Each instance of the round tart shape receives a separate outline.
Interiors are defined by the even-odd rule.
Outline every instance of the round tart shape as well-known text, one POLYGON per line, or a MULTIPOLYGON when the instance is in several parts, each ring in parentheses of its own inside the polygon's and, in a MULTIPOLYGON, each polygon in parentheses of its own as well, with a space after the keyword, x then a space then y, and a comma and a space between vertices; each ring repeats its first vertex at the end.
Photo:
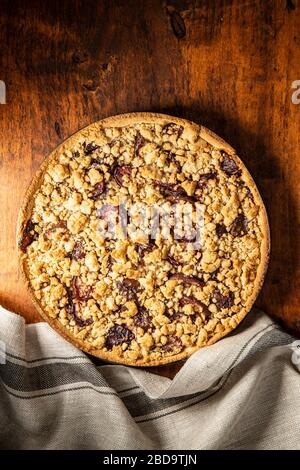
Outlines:
POLYGON ((43 164, 27 192, 18 223, 18 254, 28 288, 42 317, 63 336, 84 351, 108 361, 135 366, 154 366, 185 359, 201 347, 212 344, 233 330, 250 310, 262 285, 269 257, 270 239, 266 211, 256 186, 248 171, 231 146, 206 128, 176 117, 152 113, 132 113, 107 118, 93 124, 76 133, 55 149, 43 164), (195 244, 195 232, 178 236, 172 225, 160 225, 154 239, 142 230, 143 224, 155 206, 168 210, 172 207, 183 209, 187 204, 191 209, 195 229, 195 206, 202 208, 201 244, 195 244), (124 219, 120 207, 126 202, 127 233, 124 237, 124 219), (144 208, 143 218, 136 209, 140 205, 144 208), (115 222, 115 232, 107 230, 115 222))

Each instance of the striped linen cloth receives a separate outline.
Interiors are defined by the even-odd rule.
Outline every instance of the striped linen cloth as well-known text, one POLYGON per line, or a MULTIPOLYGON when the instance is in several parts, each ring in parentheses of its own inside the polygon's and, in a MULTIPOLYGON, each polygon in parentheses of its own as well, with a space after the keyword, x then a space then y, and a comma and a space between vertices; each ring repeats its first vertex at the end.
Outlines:
POLYGON ((2 308, 0 312, 0 449, 131 449, 163 450, 202 449, 300 449, 300 379, 298 365, 297 343, 293 337, 282 330, 261 312, 253 310, 235 332, 214 345, 201 349, 188 360, 173 380, 138 369, 98 362, 96 366, 93 360, 64 340, 45 323, 26 325, 21 317, 2 308))

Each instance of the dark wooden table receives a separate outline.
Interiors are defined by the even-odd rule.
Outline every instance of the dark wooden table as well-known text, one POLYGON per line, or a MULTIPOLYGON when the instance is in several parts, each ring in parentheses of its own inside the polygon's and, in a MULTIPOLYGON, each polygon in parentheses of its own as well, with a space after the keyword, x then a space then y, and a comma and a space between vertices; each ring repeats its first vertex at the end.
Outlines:
MULTIPOLYGON (((45 157, 57 144, 82 127, 105 116, 132 111, 156 111, 181 116, 203 124, 215 131, 236 148, 256 180, 266 203, 270 219, 272 239, 272 258, 266 282, 257 304, 271 314, 281 318, 288 327, 300 330, 299 259, 299 167, 299 142, 300 106, 292 103, 292 82, 300 79, 300 1, 292 1, 231 1, 89 0, 81 1, 69 0, 28 1, 0 0, 0 80, 6 81, 7 105, 0 105, 0 299, 3 305, 20 313, 30 322, 39 321, 38 316, 26 293, 18 272, 15 245, 15 228, 17 213, 27 185, 45 157)), ((178 366, 160 371, 171 376, 178 366)))

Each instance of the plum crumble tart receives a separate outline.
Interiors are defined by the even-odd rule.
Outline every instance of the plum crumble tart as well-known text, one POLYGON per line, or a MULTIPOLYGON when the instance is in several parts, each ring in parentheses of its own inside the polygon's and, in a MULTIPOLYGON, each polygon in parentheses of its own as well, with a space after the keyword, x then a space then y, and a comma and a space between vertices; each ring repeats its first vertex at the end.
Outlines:
POLYGON ((146 113, 134 113, 104 119, 76 133, 56 149, 44 163, 28 190, 18 223, 18 251, 26 282, 41 315, 57 330, 80 348, 105 360, 132 365, 159 365, 183 359, 201 347, 213 343, 234 329, 249 311, 261 287, 269 256, 269 230, 265 209, 257 189, 248 171, 230 146, 206 128, 185 120, 165 115, 146 113), (203 222, 201 244, 195 247, 191 237, 175 235, 173 219, 167 227, 159 227, 154 238, 142 229, 143 221, 135 207, 142 205, 145 219, 156 205, 166 208, 201 205, 203 222), (127 231, 124 236, 124 222, 119 208, 126 199, 127 231), (114 218, 115 234, 108 230, 114 218))

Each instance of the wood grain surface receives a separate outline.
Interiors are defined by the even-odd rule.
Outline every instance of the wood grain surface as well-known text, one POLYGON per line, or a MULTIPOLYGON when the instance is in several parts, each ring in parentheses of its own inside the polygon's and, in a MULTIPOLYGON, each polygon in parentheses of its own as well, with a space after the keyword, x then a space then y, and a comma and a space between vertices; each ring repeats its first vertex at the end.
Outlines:
MULTIPOLYGON (((72 0, 25 1, 0 0, 0 79, 6 82, 8 103, 0 107, 0 302, 6 307, 23 315, 29 323, 40 320, 25 290, 18 271, 15 244, 15 229, 18 210, 26 188, 35 172, 48 153, 72 133, 94 121, 113 114, 135 111, 157 111, 191 119, 212 129, 236 148, 255 179, 265 201, 270 219, 272 246, 271 262, 264 288, 257 302, 266 312, 281 319, 287 327, 300 331, 299 254, 300 177, 299 142, 300 106, 292 103, 292 82, 300 79, 300 0, 229 1, 91 0, 80 1, 72 0)), ((172 376, 181 365, 161 369, 159 373, 172 376)))

